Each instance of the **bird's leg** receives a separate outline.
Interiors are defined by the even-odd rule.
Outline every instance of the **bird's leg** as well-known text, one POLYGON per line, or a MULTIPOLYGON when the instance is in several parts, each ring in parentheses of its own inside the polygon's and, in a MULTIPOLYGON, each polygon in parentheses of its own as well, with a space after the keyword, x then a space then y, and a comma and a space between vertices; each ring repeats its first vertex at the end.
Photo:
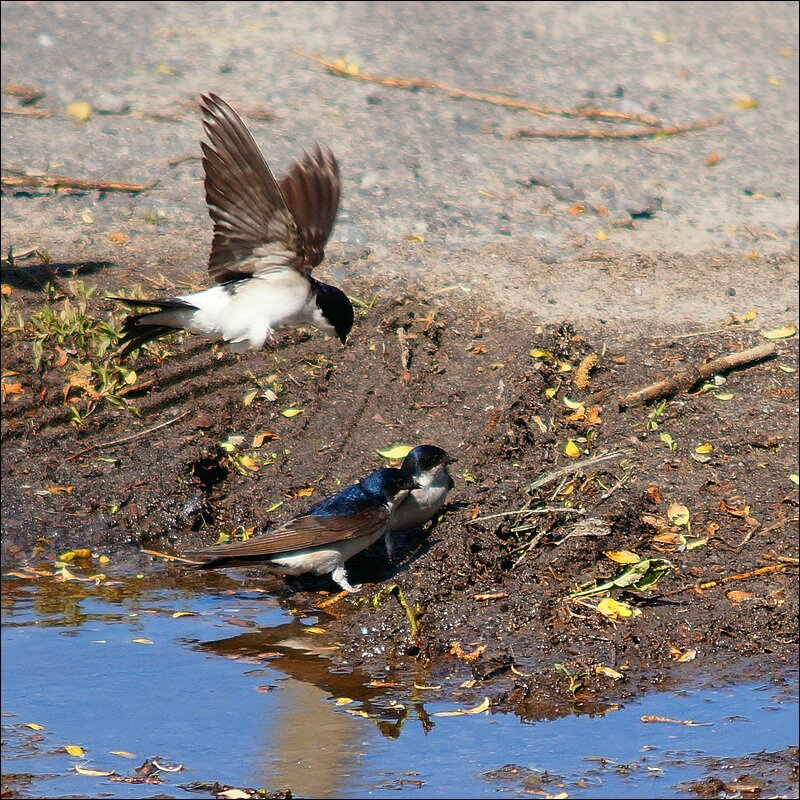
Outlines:
POLYGON ((347 577, 347 573, 343 565, 339 565, 331 572, 331 578, 344 590, 351 593, 356 593, 361 590, 361 586, 352 587, 349 583, 347 577))
POLYGON ((385 545, 388 559, 390 563, 394 564, 395 548, 395 544, 394 540, 390 531, 387 531, 385 535, 385 545))

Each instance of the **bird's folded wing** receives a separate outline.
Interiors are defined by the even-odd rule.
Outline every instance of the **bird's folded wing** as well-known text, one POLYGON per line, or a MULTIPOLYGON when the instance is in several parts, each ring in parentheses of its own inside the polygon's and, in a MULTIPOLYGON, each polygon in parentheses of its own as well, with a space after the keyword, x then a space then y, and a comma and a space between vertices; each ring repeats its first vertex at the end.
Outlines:
POLYGON ((379 533, 387 524, 389 513, 385 507, 362 510, 347 516, 322 516, 306 515, 295 518, 276 529, 241 542, 232 542, 202 550, 185 553, 188 557, 204 561, 277 555, 293 551, 326 545, 341 541, 379 533))
POLYGON ((287 206, 277 182, 243 121, 224 100, 213 94, 206 94, 201 99, 204 129, 209 141, 202 143, 206 196, 210 215, 214 223, 214 233, 208 271, 217 284, 250 276, 264 266, 271 268, 289 266, 302 271, 303 251, 302 237, 287 206))
POLYGON ((302 236, 304 268, 308 273, 321 262, 324 256, 324 247, 334 225, 340 198, 340 185, 338 164, 331 150, 317 145, 311 153, 305 153, 278 182, 284 199, 302 236))

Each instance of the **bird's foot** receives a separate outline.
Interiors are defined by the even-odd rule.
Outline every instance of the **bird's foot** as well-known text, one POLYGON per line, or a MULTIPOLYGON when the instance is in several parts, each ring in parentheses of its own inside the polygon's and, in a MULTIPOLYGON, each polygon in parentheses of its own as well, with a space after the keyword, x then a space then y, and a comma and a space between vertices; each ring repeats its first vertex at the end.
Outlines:
POLYGON ((339 566, 332 571, 331 576, 332 578, 344 591, 352 593, 359 593, 362 587, 361 585, 353 586, 348 582, 347 573, 343 566, 339 566))

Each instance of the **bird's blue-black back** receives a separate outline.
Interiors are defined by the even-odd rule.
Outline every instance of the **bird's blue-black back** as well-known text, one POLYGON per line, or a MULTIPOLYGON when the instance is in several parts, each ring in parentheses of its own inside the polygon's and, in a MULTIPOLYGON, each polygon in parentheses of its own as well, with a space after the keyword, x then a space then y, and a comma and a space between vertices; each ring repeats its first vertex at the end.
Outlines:
POLYGON ((379 508, 399 490, 412 487, 409 476, 399 470, 390 468, 382 468, 375 471, 357 483, 352 485, 332 496, 324 499, 310 507, 307 513, 316 516, 347 516, 361 512, 369 508, 379 508))

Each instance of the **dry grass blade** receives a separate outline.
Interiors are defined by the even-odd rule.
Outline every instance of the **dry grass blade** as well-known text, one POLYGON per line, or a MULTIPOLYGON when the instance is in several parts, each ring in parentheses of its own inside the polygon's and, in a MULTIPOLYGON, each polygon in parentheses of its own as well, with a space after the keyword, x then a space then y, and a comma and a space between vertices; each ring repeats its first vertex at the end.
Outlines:
POLYGON ((607 461, 620 459, 633 454, 633 448, 623 448, 612 452, 574 462, 552 472, 539 477, 528 486, 528 491, 530 492, 549 484, 558 479, 582 470, 587 467, 607 461))
POLYGON ((394 76, 377 76, 354 70, 345 64, 335 62, 319 55, 296 49, 297 54, 321 64, 329 72, 334 75, 364 82, 413 91, 422 89, 442 92, 454 98, 463 98, 524 111, 543 116, 561 116, 573 118, 598 119, 643 123, 649 125, 657 125, 659 120, 648 115, 633 114, 615 110, 591 107, 574 108, 536 104, 498 94, 494 94, 451 86, 425 78, 414 78, 394 76))

